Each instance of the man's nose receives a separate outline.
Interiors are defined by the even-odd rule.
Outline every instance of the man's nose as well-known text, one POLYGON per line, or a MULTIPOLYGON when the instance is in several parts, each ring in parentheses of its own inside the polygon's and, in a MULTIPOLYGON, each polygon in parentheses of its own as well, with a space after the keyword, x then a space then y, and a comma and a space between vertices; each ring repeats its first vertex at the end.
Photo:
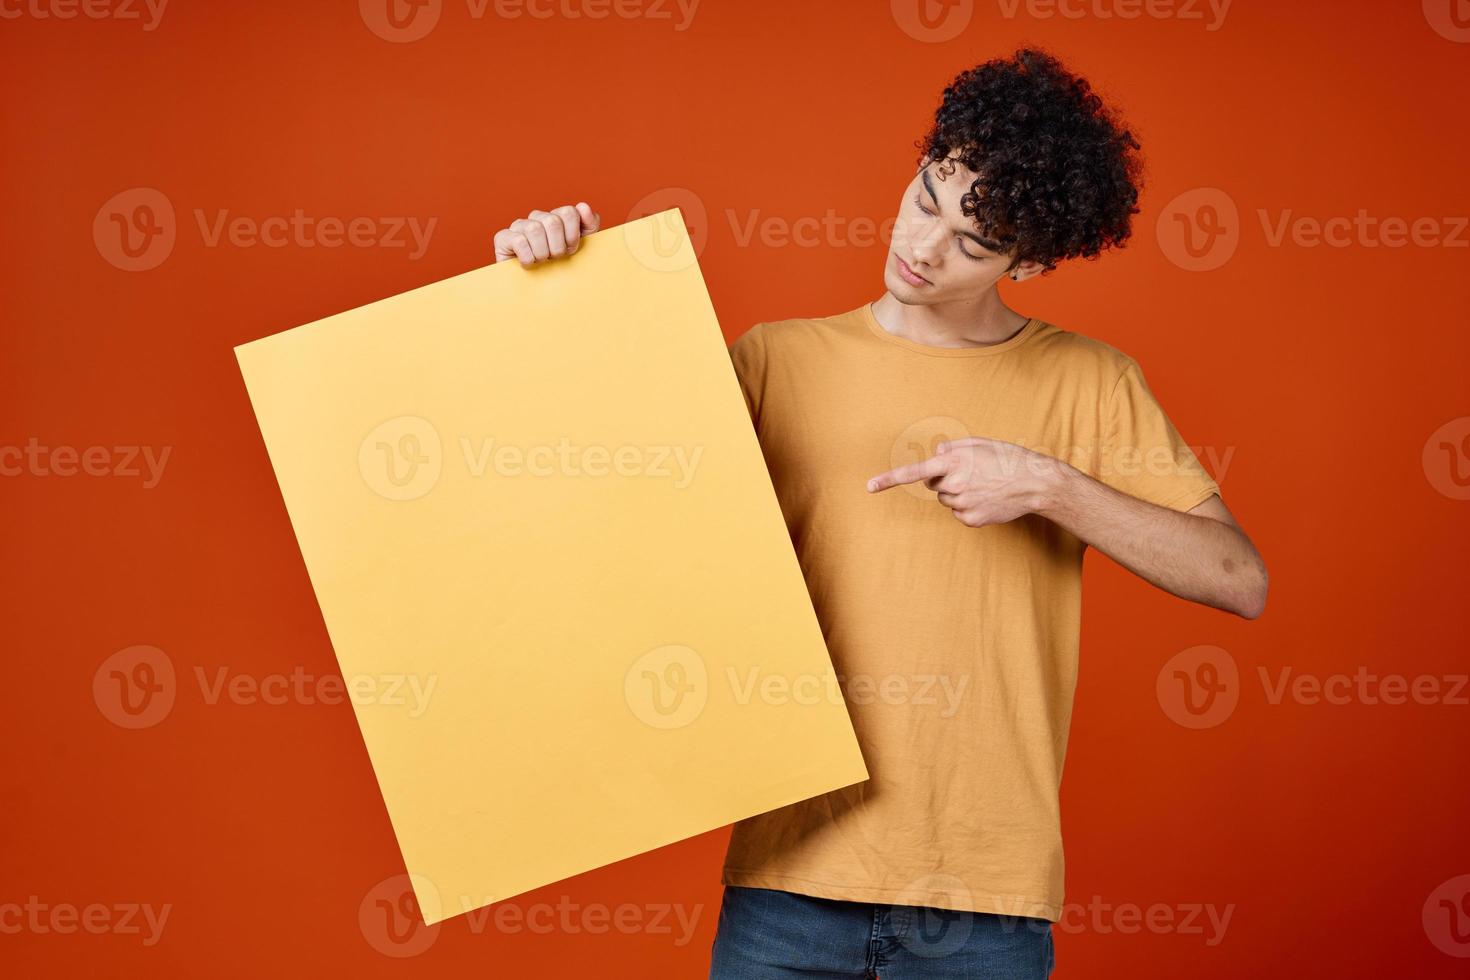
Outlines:
POLYGON ((916 229, 910 240, 910 251, 915 261, 930 264, 936 263, 942 252, 943 239, 932 227, 924 226, 916 229))

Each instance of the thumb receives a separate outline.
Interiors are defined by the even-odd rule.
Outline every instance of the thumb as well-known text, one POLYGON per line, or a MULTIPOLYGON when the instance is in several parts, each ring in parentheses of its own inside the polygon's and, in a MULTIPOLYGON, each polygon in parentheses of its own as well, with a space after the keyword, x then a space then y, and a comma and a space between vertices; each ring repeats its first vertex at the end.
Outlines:
POLYGON ((598 231, 600 227, 600 217, 590 206, 587 202, 578 202, 576 208, 582 221, 582 233, 587 234, 598 231))

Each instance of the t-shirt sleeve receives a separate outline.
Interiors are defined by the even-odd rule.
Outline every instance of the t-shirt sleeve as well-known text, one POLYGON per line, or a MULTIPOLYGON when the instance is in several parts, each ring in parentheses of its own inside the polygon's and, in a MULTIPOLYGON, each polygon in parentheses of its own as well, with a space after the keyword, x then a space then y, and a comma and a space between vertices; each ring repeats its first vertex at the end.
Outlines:
POLYGON ((1121 492, 1170 509, 1186 512, 1220 491, 1218 485, 1184 441, 1149 388, 1139 364, 1130 357, 1112 389, 1103 419, 1103 449, 1097 478, 1121 492))
POLYGON ((762 324, 757 324, 733 342, 730 348, 731 359, 752 420, 758 425, 766 377, 766 357, 762 324))

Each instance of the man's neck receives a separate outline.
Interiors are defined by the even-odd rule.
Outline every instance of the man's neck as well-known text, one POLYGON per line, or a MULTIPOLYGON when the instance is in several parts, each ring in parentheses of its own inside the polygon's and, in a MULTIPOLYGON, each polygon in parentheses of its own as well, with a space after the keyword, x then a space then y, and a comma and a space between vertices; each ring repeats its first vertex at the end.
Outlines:
POLYGON ((989 346, 1003 342, 1013 336, 1028 322, 1028 318, 1008 308, 1001 300, 997 291, 992 288, 975 302, 928 305, 905 305, 888 292, 873 303, 873 314, 884 330, 892 334, 925 346, 955 348, 989 346))

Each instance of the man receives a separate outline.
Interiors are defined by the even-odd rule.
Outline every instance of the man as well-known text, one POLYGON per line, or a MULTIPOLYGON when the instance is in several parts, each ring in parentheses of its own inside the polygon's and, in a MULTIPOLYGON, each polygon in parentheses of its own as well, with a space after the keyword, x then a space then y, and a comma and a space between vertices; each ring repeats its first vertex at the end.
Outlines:
MULTIPOLYGON (((718 980, 794 977, 1046 977, 1054 967, 1051 927, 1063 910, 1063 861, 1058 797, 1077 670, 1083 554, 1089 545, 1169 593, 1250 619, 1262 614, 1267 594, 1266 566, 1146 384, 1139 363, 1107 344, 1016 313, 998 295, 1001 279, 1020 281, 1126 241, 1137 206, 1138 142, 1083 81, 1043 52, 1024 50, 962 73, 948 86, 901 204, 879 299, 837 316, 760 323, 733 344, 732 355, 871 776, 871 780, 742 821, 733 831, 722 880, 726 886, 709 975, 718 980)), ((570 254, 600 222, 586 202, 521 219, 495 235, 496 257, 528 264, 570 254)))

